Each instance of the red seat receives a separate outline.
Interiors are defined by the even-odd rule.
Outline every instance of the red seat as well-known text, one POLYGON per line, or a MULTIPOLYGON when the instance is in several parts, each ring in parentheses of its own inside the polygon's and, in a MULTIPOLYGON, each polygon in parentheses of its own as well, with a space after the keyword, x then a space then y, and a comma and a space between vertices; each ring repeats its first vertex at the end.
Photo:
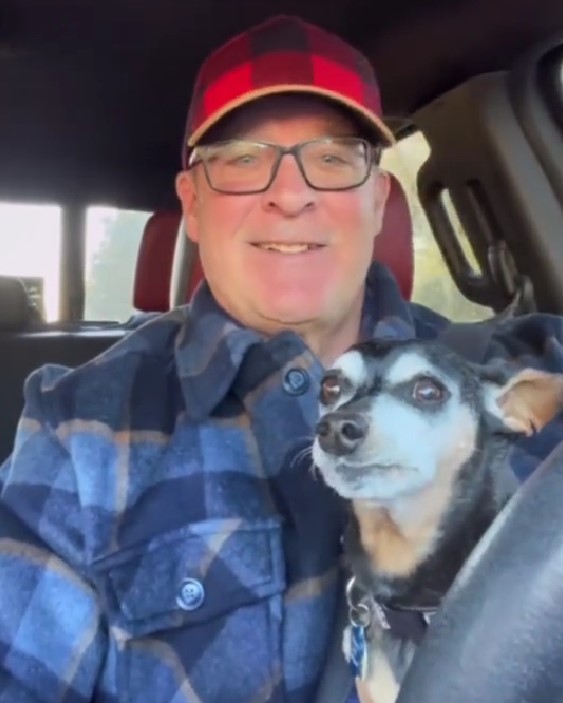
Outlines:
POLYGON ((133 304, 136 310, 144 312, 165 312, 169 310, 170 304, 170 282, 175 249, 181 220, 181 211, 156 211, 147 221, 139 249, 136 265, 133 300, 133 304))
POLYGON ((381 232, 376 238, 374 244, 373 259, 384 264, 390 269, 398 283, 402 295, 405 300, 410 300, 412 295, 414 282, 414 248, 411 212, 404 192, 400 182, 391 174, 391 188, 383 219, 381 232))
MULTIPOLYGON (((381 233, 375 238, 373 253, 373 258, 389 267, 396 279, 404 299, 409 300, 412 296, 414 277, 414 257, 412 223, 410 210, 402 187, 397 179, 391 174, 391 188, 383 219, 381 233)), ((203 275, 200 258, 197 254, 197 246, 191 244, 187 249, 187 264, 190 268, 190 274, 187 278, 187 300, 191 299, 195 289, 202 279, 203 275)))

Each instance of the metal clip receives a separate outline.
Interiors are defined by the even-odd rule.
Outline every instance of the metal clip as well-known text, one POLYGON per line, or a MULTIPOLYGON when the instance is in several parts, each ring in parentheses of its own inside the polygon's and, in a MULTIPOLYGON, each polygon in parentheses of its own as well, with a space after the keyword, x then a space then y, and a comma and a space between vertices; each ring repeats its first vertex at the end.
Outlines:
POLYGON ((346 657, 355 678, 364 680, 368 677, 369 657, 368 632, 372 622, 373 613, 366 596, 356 590, 356 580, 353 575, 346 584, 346 597, 349 613, 349 624, 346 630, 347 648, 348 656, 346 657))
POLYGON ((366 630, 369 628, 372 622, 372 610, 366 598, 362 598, 360 594, 355 594, 354 590, 356 586, 356 577, 352 576, 347 583, 346 588, 346 596, 349 612, 349 619, 351 624, 356 627, 360 627, 366 630))

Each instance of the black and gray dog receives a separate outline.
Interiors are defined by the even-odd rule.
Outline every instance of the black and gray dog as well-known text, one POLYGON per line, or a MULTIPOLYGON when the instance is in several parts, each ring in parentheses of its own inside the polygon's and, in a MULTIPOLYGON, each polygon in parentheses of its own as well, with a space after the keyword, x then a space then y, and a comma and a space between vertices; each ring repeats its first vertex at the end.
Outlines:
POLYGON ((350 522, 344 538, 344 550, 351 576, 347 590, 350 618, 343 640, 344 653, 366 685, 375 703, 392 703, 424 633, 430 614, 434 612, 472 550, 518 487, 507 461, 507 451, 516 438, 537 432, 563 408, 563 377, 531 369, 511 371, 508 364, 473 365, 436 342, 410 342, 360 343, 341 356, 325 375, 321 385, 320 416, 313 448, 313 459, 325 482, 350 503, 350 522))

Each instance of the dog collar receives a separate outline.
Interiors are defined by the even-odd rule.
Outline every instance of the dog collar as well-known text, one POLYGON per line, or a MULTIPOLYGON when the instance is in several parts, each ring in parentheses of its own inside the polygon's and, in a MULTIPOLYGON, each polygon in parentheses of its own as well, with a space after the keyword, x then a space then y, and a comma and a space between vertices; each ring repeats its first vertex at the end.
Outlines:
POLYGON ((379 623, 382 628, 388 630, 395 636, 402 639, 408 639, 412 641, 419 646, 432 617, 435 611, 412 609, 402 609, 390 607, 374 600, 374 610, 379 623))
POLYGON ((392 606, 380 602, 358 585, 356 577, 352 576, 348 581, 346 588, 346 595, 349 612, 350 625, 355 628, 356 638, 360 640, 359 629, 363 630, 363 634, 367 636, 375 620, 381 628, 390 632, 396 637, 413 641, 416 645, 420 644, 433 615, 437 609, 400 606, 392 606))

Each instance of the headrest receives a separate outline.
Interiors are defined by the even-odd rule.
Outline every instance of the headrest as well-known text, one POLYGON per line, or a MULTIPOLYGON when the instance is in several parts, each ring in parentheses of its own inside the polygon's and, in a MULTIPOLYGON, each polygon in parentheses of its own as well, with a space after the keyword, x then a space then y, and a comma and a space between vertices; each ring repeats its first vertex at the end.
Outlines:
POLYGON ((26 328, 30 324, 32 317, 32 311, 27 293, 22 281, 17 278, 12 277, 0 276, 0 331, 12 331, 26 328))
MULTIPOLYGON (((381 231, 375 239, 373 253, 373 259, 378 261, 389 267, 396 280, 404 300, 410 300, 412 295, 414 279, 414 254, 411 212, 403 188, 394 175, 390 174, 391 183, 390 192, 385 211, 381 231)), ((182 253, 180 265, 182 272, 179 283, 186 292, 186 299, 190 300, 197 286, 204 276, 196 245, 190 244, 184 234, 180 249, 182 253)))
POLYGON ((181 220, 181 211, 156 211, 147 221, 139 248, 136 265, 133 300, 134 309, 144 312, 165 312, 169 310, 169 288, 175 247, 181 220))

